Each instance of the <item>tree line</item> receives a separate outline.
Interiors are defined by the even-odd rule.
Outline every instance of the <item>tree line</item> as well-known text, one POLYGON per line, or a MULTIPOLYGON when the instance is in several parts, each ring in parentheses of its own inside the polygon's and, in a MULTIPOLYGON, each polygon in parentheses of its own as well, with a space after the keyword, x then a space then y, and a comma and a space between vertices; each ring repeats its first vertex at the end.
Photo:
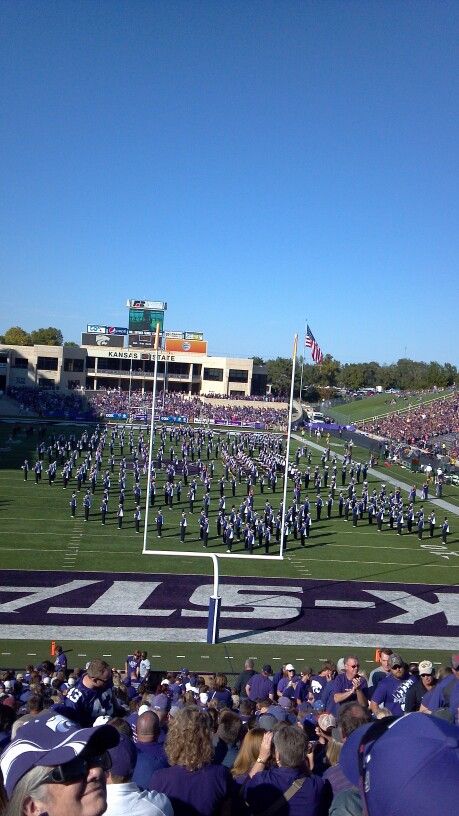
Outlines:
POLYGON ((0 343, 8 345, 31 346, 37 344, 42 345, 63 346, 77 346, 73 341, 63 343, 63 335, 61 330, 55 327, 39 328, 28 332, 19 326, 13 326, 6 330, 4 334, 0 336, 0 343))
MULTIPOLYGON (((344 388, 351 390, 380 386, 384 389, 417 390, 429 389, 434 387, 443 388, 454 385, 457 379, 457 367, 450 363, 425 362, 402 358, 396 362, 388 365, 382 365, 374 361, 361 363, 342 363, 328 354, 324 357, 322 365, 303 364, 303 398, 308 400, 308 391, 316 393, 321 387, 344 388)), ((290 392, 292 362, 290 358, 278 358, 264 361, 259 357, 253 357, 255 364, 263 364, 267 366, 268 379, 275 394, 287 396, 290 392)), ((295 374, 295 395, 299 396, 302 358, 300 357, 297 363, 295 374)))

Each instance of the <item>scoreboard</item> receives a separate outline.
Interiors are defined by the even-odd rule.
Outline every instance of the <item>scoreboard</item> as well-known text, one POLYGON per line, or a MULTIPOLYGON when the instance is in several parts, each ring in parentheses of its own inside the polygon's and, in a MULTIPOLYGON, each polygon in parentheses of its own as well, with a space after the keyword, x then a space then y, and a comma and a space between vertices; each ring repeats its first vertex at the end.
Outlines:
POLYGON ((159 322, 159 330, 161 335, 163 333, 164 315, 164 310, 155 310, 144 308, 129 308, 129 333, 152 333, 156 332, 156 327, 159 322))

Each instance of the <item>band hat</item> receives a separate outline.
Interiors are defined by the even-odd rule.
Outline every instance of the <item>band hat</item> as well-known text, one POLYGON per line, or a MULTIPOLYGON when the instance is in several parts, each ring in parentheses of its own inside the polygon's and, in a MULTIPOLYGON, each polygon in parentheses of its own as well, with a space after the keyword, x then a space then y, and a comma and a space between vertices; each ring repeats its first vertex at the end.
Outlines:
POLYGON ((365 797, 369 816, 379 816, 384 813, 388 816, 405 816, 410 813, 419 816, 431 816, 433 810, 440 815, 456 811, 459 794, 459 728, 441 719, 418 712, 412 712, 397 719, 387 718, 360 727, 350 735, 344 743, 340 757, 340 765, 345 775, 353 785, 358 786, 365 797))
POLYGON ((0 758, 0 767, 3 774, 4 785, 9 799, 18 782, 28 771, 37 766, 55 766, 69 762, 80 754, 89 744, 96 753, 118 745, 119 735, 116 729, 109 725, 87 728, 80 728, 62 715, 51 712, 48 716, 31 719, 19 728, 15 738, 7 747, 0 758))

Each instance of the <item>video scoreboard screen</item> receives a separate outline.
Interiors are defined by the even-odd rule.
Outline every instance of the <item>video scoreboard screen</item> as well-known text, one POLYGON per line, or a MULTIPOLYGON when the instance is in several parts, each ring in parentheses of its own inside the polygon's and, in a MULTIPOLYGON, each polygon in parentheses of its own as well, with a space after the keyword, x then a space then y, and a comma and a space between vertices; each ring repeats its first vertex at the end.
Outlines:
POLYGON ((129 308, 129 333, 138 333, 155 332, 158 322, 160 326, 159 332, 163 333, 164 311, 160 310, 152 310, 144 308, 129 308))

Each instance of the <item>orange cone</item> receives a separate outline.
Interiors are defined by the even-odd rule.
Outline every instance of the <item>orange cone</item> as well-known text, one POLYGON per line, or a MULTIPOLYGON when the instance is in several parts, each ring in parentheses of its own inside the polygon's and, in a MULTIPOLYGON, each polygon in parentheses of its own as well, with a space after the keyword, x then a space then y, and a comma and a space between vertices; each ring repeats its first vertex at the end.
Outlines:
POLYGON ((56 648, 56 643, 53 639, 53 641, 51 641, 51 647, 50 652, 52 657, 55 656, 56 648))

